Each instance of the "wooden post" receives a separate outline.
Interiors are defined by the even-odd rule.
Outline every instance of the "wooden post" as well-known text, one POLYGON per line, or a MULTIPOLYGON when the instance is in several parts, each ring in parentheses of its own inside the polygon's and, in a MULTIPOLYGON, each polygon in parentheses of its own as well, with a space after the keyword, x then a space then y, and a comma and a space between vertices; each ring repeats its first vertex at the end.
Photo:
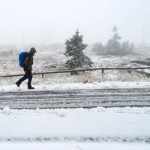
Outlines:
POLYGON ((42 78, 44 78, 44 74, 42 74, 42 78))
POLYGON ((102 69, 102 74, 104 74, 104 69, 102 69))
POLYGON ((74 70, 75 71, 71 71, 71 76, 74 75, 78 75, 78 72, 74 70))

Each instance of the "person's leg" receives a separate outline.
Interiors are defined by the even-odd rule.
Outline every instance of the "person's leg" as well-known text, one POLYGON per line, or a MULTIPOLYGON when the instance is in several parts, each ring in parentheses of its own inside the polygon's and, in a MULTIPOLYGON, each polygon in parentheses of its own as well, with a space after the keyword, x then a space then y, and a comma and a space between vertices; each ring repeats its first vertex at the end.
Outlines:
POLYGON ((28 78, 28 76, 26 72, 25 75, 20 79, 16 82, 16 85, 19 87, 22 82, 28 78))
POLYGON ((35 89, 31 86, 32 78, 32 72, 30 70, 28 73, 28 89, 35 89))

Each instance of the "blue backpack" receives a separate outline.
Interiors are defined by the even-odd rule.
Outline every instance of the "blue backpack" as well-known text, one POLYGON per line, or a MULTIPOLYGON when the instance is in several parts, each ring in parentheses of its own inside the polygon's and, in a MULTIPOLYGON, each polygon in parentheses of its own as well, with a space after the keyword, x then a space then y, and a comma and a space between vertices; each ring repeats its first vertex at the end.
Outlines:
POLYGON ((27 57, 27 52, 21 52, 19 55, 19 66, 23 68, 24 66, 24 62, 26 55, 27 57))

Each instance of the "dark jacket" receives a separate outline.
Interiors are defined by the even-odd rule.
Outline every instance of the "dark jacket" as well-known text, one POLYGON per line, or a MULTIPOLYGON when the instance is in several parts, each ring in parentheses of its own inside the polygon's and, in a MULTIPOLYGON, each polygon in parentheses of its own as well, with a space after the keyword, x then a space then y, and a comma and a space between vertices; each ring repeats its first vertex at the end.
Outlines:
POLYGON ((24 66, 25 64, 24 69, 26 71, 32 71, 33 59, 33 53, 32 52, 28 52, 26 57, 24 61, 24 66))

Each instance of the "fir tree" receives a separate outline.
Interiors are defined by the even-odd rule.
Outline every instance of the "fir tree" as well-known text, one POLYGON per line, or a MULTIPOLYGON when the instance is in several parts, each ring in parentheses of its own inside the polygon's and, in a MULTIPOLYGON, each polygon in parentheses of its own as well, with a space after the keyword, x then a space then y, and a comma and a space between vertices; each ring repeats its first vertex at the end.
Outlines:
POLYGON ((67 57, 71 57, 70 58, 66 63, 66 65, 69 69, 74 70, 74 69, 79 67, 82 68, 86 66, 91 66, 92 62, 91 62, 90 58, 84 55, 83 50, 88 46, 85 44, 83 44, 83 36, 81 35, 79 35, 79 31, 77 30, 75 34, 76 35, 71 36, 73 37, 67 40, 66 41, 65 46, 66 44, 66 50, 65 54, 67 57))
POLYGON ((117 31, 118 31, 117 27, 115 26, 112 31, 114 33, 112 37, 108 42, 106 46, 106 49, 107 53, 112 54, 120 55, 121 51, 121 44, 119 40, 122 38, 119 36, 117 31))
POLYGON ((93 51, 98 55, 104 55, 105 53, 105 45, 104 47, 102 43, 95 43, 93 46, 93 51))
POLYGON ((109 40, 106 46, 105 45, 103 46, 100 42, 99 44, 95 44, 93 50, 94 51, 99 55, 117 55, 121 56, 125 55, 134 54, 135 47, 133 43, 129 43, 128 41, 126 42, 121 43, 120 41, 121 37, 118 34, 118 30, 116 26, 114 26, 113 31, 112 29, 113 34, 112 38, 109 40))

